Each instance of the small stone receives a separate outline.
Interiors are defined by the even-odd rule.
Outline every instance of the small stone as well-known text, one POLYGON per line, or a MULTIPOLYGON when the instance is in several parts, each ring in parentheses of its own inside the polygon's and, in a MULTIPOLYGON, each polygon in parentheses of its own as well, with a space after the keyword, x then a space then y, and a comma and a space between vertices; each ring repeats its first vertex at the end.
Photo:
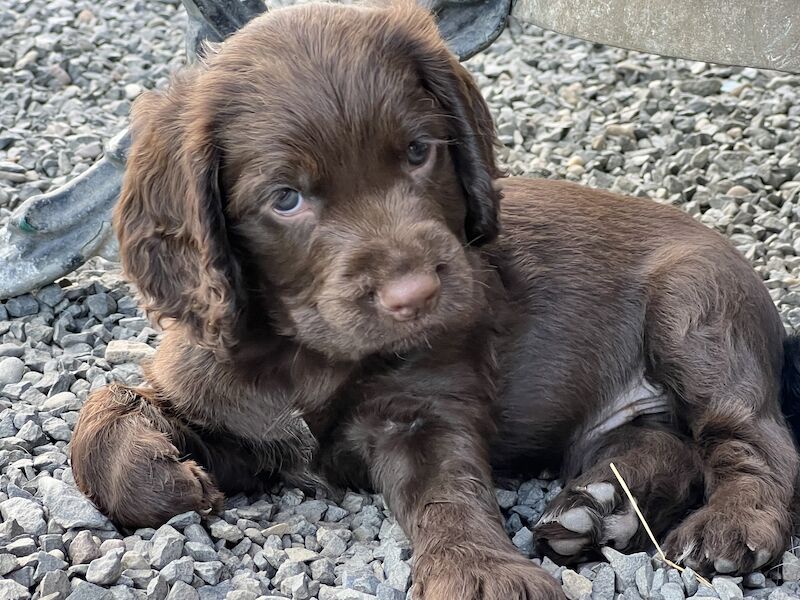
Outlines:
POLYGON ((0 357, 9 357, 9 356, 18 358, 23 356, 25 350, 23 346, 19 344, 13 343, 4 343, 0 345, 0 357))
POLYGON ((273 585, 279 587, 285 579, 292 577, 301 573, 307 573, 307 569, 306 564, 285 560, 278 568, 276 573, 272 580, 273 585))
POLYGON ((75 150, 74 155, 83 159, 95 159, 101 155, 103 151, 103 146, 98 140, 84 144, 82 144, 75 150))
POLYGON ((528 557, 533 553, 534 539, 533 533, 527 527, 523 527, 513 536, 512 541, 517 548, 528 557))
POLYGON ((116 311, 117 306, 116 302, 109 294, 103 293, 99 293, 88 296, 85 301, 91 315, 101 319, 116 311))
MULTIPOLYGON (((27 556, 33 554, 36 550, 36 543, 29 537, 21 537, 11 542, 6 545, 6 550, 10 553, 18 557, 27 556)), ((17 524, 16 520, 6 521, 6 523, 12 523, 17 524)), ((20 527, 20 535, 23 533, 20 527)))
POLYGON ((199 598, 198 592, 190 585, 182 581, 177 581, 172 586, 166 598, 168 600, 198 600, 199 598))
POLYGON ((342 585, 347 588, 373 595, 376 593, 379 582, 375 575, 369 567, 353 567, 346 566, 341 575, 342 579, 342 585))
POLYGON ((715 79, 688 79, 680 82, 679 87, 681 91, 700 96, 708 96, 718 94, 722 88, 722 80, 714 78, 715 79))
POLYGON ((57 600, 63 600, 70 594, 71 588, 67 574, 63 571, 52 571, 45 574, 39 585, 38 592, 42 598, 51 594, 56 594, 57 600))
POLYGON ((181 530, 192 524, 199 524, 201 521, 200 515, 194 511, 191 511, 174 516, 167 523, 167 524, 177 529, 181 530))
POLYGON ((562 574, 563 590, 569 600, 581 600, 586 597, 591 595, 593 590, 592 581, 570 569, 566 569, 562 574))
POLYGON ((152 545, 150 551, 150 564, 156 569, 161 569, 174 560, 180 558, 183 552, 184 537, 172 527, 168 525, 163 525, 152 538, 152 545))
POLYGON ((6 579, 8 580, 0 580, 0 598, 3 600, 26 600, 31 597, 27 588, 15 581, 6 579))
POLYGON ((68 553, 72 564, 87 564, 100 557, 100 547, 89 530, 81 530, 69 544, 68 553))
POLYGON ((13 571, 19 567, 19 562, 16 556, 12 554, 6 553, 0 553, 0 577, 1 577, 13 571))
POLYGON ((124 89, 125 97, 129 100, 133 100, 141 94, 143 90, 141 86, 132 82, 131 84, 125 85, 124 89))
POLYGON ((687 567, 680 575, 686 592, 686 597, 692 596, 697 593, 699 586, 699 582, 696 574, 692 569, 687 567))
POLYGON ((195 562, 193 567, 195 572, 203 581, 210 585, 216 585, 220 580, 223 568, 223 563, 219 561, 210 561, 208 562, 195 562))
POLYGON ((611 136, 624 137, 632 139, 635 139, 635 129, 633 125, 627 124, 611 124, 606 127, 606 135, 611 136))
POLYGON ((684 592, 682 586, 676 583, 671 582, 667 582, 661 587, 659 592, 663 598, 663 600, 685 600, 684 592))
POLYGON ((97 585, 111 585, 117 581, 122 572, 122 565, 121 560, 124 553, 124 548, 116 548, 103 556, 92 561, 89 566, 86 576, 86 580, 97 585))
POLYGON ((67 568, 67 563, 61 558, 52 554, 40 551, 37 555, 37 564, 34 573, 34 582, 39 583, 48 573, 55 572, 60 572, 67 568))
POLYGON ((644 552, 628 555, 623 554, 609 547, 605 547, 600 550, 603 555, 610 563, 617 577, 617 588, 624 589, 633 586, 635 583, 636 572, 640 567, 648 566, 652 569, 650 557, 644 552))
POLYGON ((223 539, 234 543, 239 541, 244 537, 242 531, 234 525, 230 524, 223 520, 218 520, 210 525, 209 529, 212 536, 219 539, 223 539))
POLYGON ((340 504, 341 508, 342 508, 353 514, 360 512, 364 505, 365 499, 362 495, 356 494, 352 492, 347 492, 344 498, 340 504))
POLYGON ((305 548, 287 548, 285 551, 289 559, 296 562, 308 562, 313 561, 319 558, 319 553, 311 551, 305 548))
POLYGON ((739 185, 735 185, 728 189, 726 195, 736 198, 741 198, 750 195, 752 192, 747 188, 743 186, 739 185))
POLYGON ((26 533, 37 536, 47 533, 47 524, 45 520, 42 508, 38 503, 28 499, 20 497, 14 497, 0 503, 0 513, 5 521, 14 519, 21 526, 26 533))
POLYGON ((782 576, 785 581, 800 581, 800 559, 791 552, 785 552, 781 560, 782 570, 782 576))
POLYGON ((165 600, 166 597, 169 591, 169 587, 164 579, 159 576, 157 576, 151 580, 147 587, 147 600, 165 600))
POLYGON ((325 502, 318 500, 313 500, 311 501, 306 501, 295 507, 295 513, 303 516, 311 523, 318 523, 329 507, 325 502))
POLYGON ((184 547, 185 552, 195 560, 198 561, 210 561, 217 560, 217 551, 211 546, 195 542, 187 542, 184 547))
POLYGON ((71 593, 67 598, 67 600, 111 600, 113 597, 109 590, 99 586, 86 582, 82 582, 78 585, 76 585, 71 593))
POLYGON ((165 566, 161 571, 161 575, 170 585, 179 580, 189 584, 193 581, 194 559, 188 556, 174 560, 165 566))
POLYGON ((331 585, 335 584, 335 578, 334 563, 329 559, 323 558, 310 563, 311 573, 311 577, 322 584, 331 585))
POLYGON ((35 314, 39 312, 39 305, 35 298, 29 294, 23 295, 8 299, 5 305, 5 308, 9 315, 13 317, 21 317, 35 314))
POLYGON ((613 568, 607 564, 601 564, 599 567, 592 583, 592 600, 614 600, 615 592, 615 574, 613 568))
POLYGON ((501 509, 505 510, 509 509, 516 504, 517 500, 517 492, 515 491, 499 489, 496 489, 495 492, 496 499, 501 509))
POLYGON ((766 585, 766 578, 764 574, 760 572, 756 572, 746 575, 743 583, 745 587, 753 589, 763 589, 766 585))
POLYGON ((64 420, 56 417, 52 417, 43 421, 41 428, 52 440, 61 441, 70 441, 72 436, 72 431, 64 420))
POLYGON ((319 553, 323 556, 335 559, 342 555, 347 549, 347 545, 345 541, 339 537, 335 536, 331 536, 323 545, 323 550, 319 553))
POLYGON ((258 594, 252 591, 244 590, 235 590, 230 592, 225 596, 225 600, 256 600, 260 597, 258 594))
POLYGON ((107 529, 113 528, 108 519, 84 496, 77 489, 49 476, 40 480, 38 489, 42 496, 43 502, 49 511, 51 519, 66 529, 76 528, 107 529))
POLYGON ((156 571, 148 568, 140 569, 133 569, 130 568, 123 570, 121 578, 128 578, 137 589, 146 589, 153 579, 160 574, 156 571))
POLYGON ((64 292, 62 288, 56 284, 51 284, 40 289, 35 295, 36 299, 40 302, 50 307, 55 307, 64 297, 64 292))
POLYGON ((139 363, 152 357, 155 353, 155 349, 147 344, 141 342, 126 340, 113 340, 108 343, 105 353, 105 358, 109 363, 113 365, 125 363, 139 363))
POLYGON ((198 524, 190 524, 182 531, 187 541, 210 546, 214 545, 213 541, 206 531, 204 527, 198 524))
POLYGON ((311 596, 308 585, 310 581, 306 573, 301 573, 287 578, 281 583, 280 587, 281 593, 288 595, 294 600, 309 600, 311 596))
POLYGON ((19 358, 14 356, 9 356, 4 358, 0 359, 0 388, 5 385, 17 383, 21 381, 24 373, 25 365, 23 361, 19 358))
POLYGON ((376 597, 377 600, 405 600, 407 594, 382 583, 378 585, 376 597))
POLYGON ((718 576, 713 578, 712 583, 714 589, 719 596, 720 600, 743 600, 743 594, 742 590, 739 586, 737 580, 728 576, 718 576))
POLYGON ((644 598, 648 597, 653 584, 654 574, 652 564, 648 564, 637 569, 635 576, 636 587, 640 595, 644 598))

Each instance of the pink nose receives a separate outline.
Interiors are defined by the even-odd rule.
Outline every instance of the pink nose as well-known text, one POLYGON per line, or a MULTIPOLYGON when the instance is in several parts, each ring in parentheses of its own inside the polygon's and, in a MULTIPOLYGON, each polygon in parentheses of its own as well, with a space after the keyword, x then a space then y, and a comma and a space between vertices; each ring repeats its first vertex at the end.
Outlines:
POLYGON ((431 309, 438 297, 440 288, 440 282, 436 274, 418 273, 406 275, 388 282, 377 292, 378 299, 381 306, 397 321, 407 321, 415 318, 424 312, 431 309))

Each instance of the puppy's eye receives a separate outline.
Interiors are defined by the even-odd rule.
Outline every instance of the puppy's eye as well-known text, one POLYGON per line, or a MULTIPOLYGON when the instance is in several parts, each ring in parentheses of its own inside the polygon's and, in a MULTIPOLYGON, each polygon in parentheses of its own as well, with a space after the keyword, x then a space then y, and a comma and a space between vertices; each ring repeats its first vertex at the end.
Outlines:
POLYGON ((420 166, 425 163, 430 153, 430 145, 422 141, 416 140, 407 145, 407 159, 410 165, 415 166, 420 166))
POLYGON ((283 216, 289 216, 297 214, 305 210, 306 206, 306 202, 303 196, 296 190, 289 188, 284 188, 278 192, 275 200, 273 204, 273 210, 277 213, 283 216))

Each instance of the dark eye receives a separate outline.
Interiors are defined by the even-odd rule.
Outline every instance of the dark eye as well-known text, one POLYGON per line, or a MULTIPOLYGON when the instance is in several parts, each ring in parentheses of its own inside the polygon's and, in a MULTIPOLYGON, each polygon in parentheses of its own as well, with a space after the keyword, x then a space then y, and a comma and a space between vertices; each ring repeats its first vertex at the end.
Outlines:
POLYGON ((305 209, 305 200, 299 191, 289 188, 285 188, 279 191, 273 205, 273 210, 279 214, 286 216, 296 214, 305 209))
POLYGON ((417 140, 415 140, 408 145, 407 150, 407 159, 410 165, 415 166, 420 166, 426 162, 430 152, 430 145, 424 142, 417 140))

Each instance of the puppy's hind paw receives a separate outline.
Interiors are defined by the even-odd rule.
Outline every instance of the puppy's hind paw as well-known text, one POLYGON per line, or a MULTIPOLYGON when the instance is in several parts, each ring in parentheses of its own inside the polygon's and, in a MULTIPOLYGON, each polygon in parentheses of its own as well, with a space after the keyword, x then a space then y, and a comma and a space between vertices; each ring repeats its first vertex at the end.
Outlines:
POLYGON ((605 545, 622 551, 628 548, 639 528, 639 523, 634 511, 627 500, 620 494, 615 485, 609 482, 596 482, 583 486, 568 486, 552 501, 535 527, 538 548, 544 553, 562 562, 574 562, 605 545))

